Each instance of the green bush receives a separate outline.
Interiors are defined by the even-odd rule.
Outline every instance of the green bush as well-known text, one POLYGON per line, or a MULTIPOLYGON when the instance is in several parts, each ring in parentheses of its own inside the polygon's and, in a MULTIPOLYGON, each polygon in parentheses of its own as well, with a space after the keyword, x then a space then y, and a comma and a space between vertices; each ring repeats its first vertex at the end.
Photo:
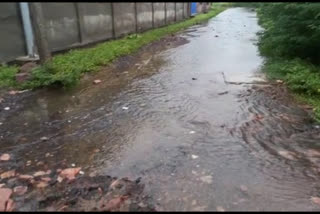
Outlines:
POLYGON ((315 119, 320 122, 320 44, 320 3, 312 3, 302 2, 300 3, 262 3, 257 10, 259 19, 259 24, 265 29, 259 35, 259 40, 258 44, 261 55, 265 56, 267 60, 263 68, 268 77, 272 79, 281 79, 285 81, 289 89, 291 89, 299 100, 306 102, 314 107, 315 119))
POLYGON ((261 5, 258 11, 260 23, 266 30, 260 35, 259 45, 261 54, 265 56, 292 58, 290 59, 297 58, 308 60, 316 64, 320 64, 320 3, 311 3, 304 2, 300 3, 265 3, 261 5))
POLYGON ((290 89, 297 92, 301 93, 301 92, 306 94, 309 95, 320 95, 320 76, 318 72, 318 70, 314 70, 311 68, 307 66, 305 67, 301 65, 297 66, 299 67, 293 67, 291 72, 287 74, 286 79, 288 81, 286 81, 290 89), (299 69, 299 72, 298 72, 294 69, 299 69))

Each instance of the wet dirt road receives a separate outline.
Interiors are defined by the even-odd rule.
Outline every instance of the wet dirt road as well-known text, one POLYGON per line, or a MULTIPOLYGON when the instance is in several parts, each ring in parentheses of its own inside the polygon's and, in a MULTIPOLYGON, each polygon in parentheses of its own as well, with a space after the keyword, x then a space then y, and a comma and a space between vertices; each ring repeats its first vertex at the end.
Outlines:
POLYGON ((1 145, 0 153, 9 153, 12 157, 11 161, 0 164, 1 171, 15 168, 23 172, 48 168, 59 168, 63 164, 81 166, 87 174, 110 175, 135 179, 141 177, 147 192, 155 201, 158 210, 190 211, 195 210, 265 211, 282 210, 320 210, 319 205, 313 203, 309 198, 319 196, 320 136, 318 127, 313 124, 307 112, 293 103, 283 87, 266 83, 259 70, 263 60, 259 55, 255 43, 257 38, 256 34, 260 29, 254 12, 240 8, 230 8, 203 25, 190 28, 178 36, 176 40, 161 43, 132 57, 124 58, 101 72, 88 77, 76 88, 68 92, 58 91, 38 91, 11 105, 10 112, 1 111, 0 122, 1 145), (93 79, 101 79, 102 83, 95 85, 91 84, 93 79), (26 166, 27 160, 31 160, 33 164, 26 166), (42 137, 49 138, 43 142, 42 137), (45 163, 39 165, 39 160, 45 163))

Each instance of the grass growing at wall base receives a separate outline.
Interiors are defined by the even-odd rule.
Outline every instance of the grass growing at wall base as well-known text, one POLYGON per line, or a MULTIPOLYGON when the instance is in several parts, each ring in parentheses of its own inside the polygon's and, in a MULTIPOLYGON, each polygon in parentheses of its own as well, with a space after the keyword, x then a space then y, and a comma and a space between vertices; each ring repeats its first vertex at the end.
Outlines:
POLYGON ((223 3, 223 4, 214 3, 211 10, 206 14, 200 14, 193 18, 188 19, 184 21, 160 28, 154 29, 141 34, 136 34, 130 35, 122 39, 105 42, 92 48, 72 50, 67 53, 54 56, 51 61, 37 68, 32 71, 32 79, 23 84, 17 84, 15 80, 15 75, 18 71, 17 67, 0 66, 0 87, 14 87, 20 89, 31 89, 49 86, 57 85, 65 87, 69 87, 74 85, 81 79, 82 73, 98 71, 100 67, 106 65, 119 57, 133 53, 143 46, 147 44, 160 39, 167 35, 177 32, 193 25, 198 24, 215 16, 227 8, 228 4, 223 3))

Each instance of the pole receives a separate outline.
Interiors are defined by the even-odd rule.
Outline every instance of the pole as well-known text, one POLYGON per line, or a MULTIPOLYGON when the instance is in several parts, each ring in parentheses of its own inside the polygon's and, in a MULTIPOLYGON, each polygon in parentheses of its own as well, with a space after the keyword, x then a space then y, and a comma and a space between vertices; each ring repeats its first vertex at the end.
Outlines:
POLYGON ((19 4, 21 13, 22 21, 24 32, 27 49, 27 53, 29 57, 34 58, 35 56, 34 36, 33 33, 31 21, 30 17, 29 6, 27 2, 20 2, 19 4))
POLYGON ((47 39, 45 26, 44 21, 44 17, 42 8, 41 3, 37 3, 34 2, 30 3, 32 15, 33 29, 34 27, 35 38, 37 45, 40 59, 40 63, 43 64, 49 60, 51 59, 51 55, 47 39))
POLYGON ((167 25, 167 3, 165 1, 164 5, 165 4, 164 6, 165 10, 165 25, 167 25))
POLYGON ((156 27, 155 26, 154 21, 154 4, 155 3, 151 2, 152 6, 152 28, 156 27))
POLYGON ((138 24, 138 20, 137 16, 138 16, 137 6, 137 2, 134 3, 135 17, 135 30, 137 34, 139 31, 138 24))
POLYGON ((113 2, 109 3, 111 4, 111 10, 112 24, 112 32, 113 38, 116 38, 115 22, 114 7, 114 3, 113 2))

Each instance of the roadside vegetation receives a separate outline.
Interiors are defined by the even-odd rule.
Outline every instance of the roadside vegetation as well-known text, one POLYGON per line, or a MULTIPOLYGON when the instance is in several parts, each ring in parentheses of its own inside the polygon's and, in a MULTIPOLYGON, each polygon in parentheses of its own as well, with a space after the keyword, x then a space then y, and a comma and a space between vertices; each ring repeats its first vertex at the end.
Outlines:
POLYGON ((231 5, 229 6, 236 7, 243 7, 256 8, 260 6, 262 4, 258 2, 234 2, 229 4, 231 5))
POLYGON ((320 3, 310 3, 303 2, 299 3, 259 3, 257 10, 260 25, 264 28, 263 32, 259 33, 259 40, 258 44, 261 55, 266 58, 263 70, 271 80, 280 80, 284 81, 288 88, 291 89, 299 100, 308 103, 313 107, 315 119, 319 122, 320 120, 320 46, 320 3))
POLYGON ((214 3, 210 11, 206 14, 200 14, 193 18, 188 19, 181 22, 160 28, 155 29, 139 34, 133 34, 121 39, 109 41, 99 44, 92 48, 78 49, 71 50, 64 54, 59 54, 54 56, 51 61, 32 70, 31 74, 32 78, 24 83, 19 85, 14 78, 19 69, 17 66, 0 66, 0 88, 7 88, 11 87, 19 89, 32 89, 51 86, 56 86, 69 87, 75 85, 81 78, 84 73, 99 71, 99 68, 108 64, 119 57, 133 53, 143 46, 147 44, 160 39, 167 35, 175 33, 188 27, 205 21, 217 15, 228 7, 228 3, 214 3))

